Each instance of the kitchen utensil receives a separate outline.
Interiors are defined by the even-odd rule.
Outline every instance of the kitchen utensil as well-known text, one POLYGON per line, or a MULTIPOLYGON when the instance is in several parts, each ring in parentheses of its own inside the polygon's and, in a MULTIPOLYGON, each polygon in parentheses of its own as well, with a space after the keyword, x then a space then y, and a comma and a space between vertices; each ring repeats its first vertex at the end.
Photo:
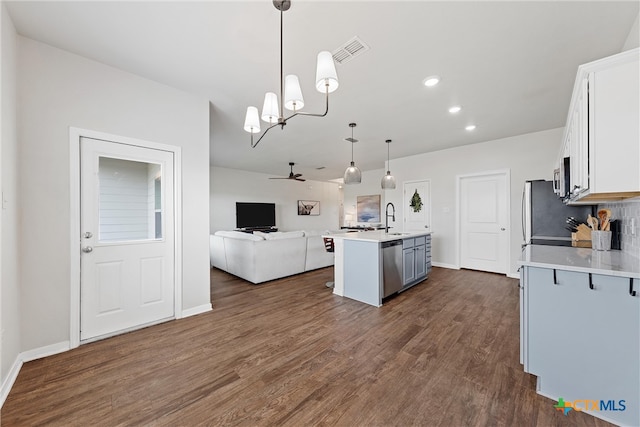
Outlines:
POLYGON ((611 216, 611 211, 608 209, 599 209, 597 215, 598 213, 598 217, 600 220, 600 229, 604 231, 606 231, 609 226, 609 224, 611 216))
POLYGON ((598 220, 594 217, 589 214, 587 219, 587 223, 592 230, 598 230, 598 220))

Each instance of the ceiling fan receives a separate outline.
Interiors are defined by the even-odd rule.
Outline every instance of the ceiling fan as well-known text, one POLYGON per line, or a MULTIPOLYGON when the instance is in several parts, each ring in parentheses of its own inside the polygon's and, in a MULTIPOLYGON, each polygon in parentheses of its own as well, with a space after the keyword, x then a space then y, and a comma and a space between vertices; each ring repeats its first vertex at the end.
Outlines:
POLYGON ((289 162, 290 167, 291 169, 290 173, 288 177, 278 177, 268 178, 271 179, 290 179, 303 182, 307 180, 302 178, 301 179, 302 174, 294 174, 293 171, 293 167, 295 163, 291 162, 289 162))

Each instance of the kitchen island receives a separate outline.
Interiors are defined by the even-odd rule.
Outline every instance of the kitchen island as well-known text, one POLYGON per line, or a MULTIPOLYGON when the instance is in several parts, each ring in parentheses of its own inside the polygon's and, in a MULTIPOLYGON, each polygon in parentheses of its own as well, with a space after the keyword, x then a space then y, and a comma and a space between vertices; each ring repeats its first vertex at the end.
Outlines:
POLYGON ((384 298, 394 293, 403 291, 427 278, 431 267, 431 234, 427 232, 403 233, 386 233, 383 229, 373 231, 353 232, 323 236, 334 239, 334 294, 357 300, 378 307, 382 305, 384 298))
POLYGON ((580 410, 619 425, 640 425, 640 259, 617 250, 603 251, 581 248, 530 245, 524 249, 520 261, 520 359, 525 371, 537 376, 537 392, 556 401, 562 400, 574 405, 574 410, 580 410))

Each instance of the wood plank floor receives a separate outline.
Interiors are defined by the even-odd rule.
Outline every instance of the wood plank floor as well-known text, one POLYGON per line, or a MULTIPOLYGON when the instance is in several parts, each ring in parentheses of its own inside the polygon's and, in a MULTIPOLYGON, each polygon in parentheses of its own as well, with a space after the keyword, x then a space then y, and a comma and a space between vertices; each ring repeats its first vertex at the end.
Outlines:
POLYGON ((256 286, 213 268, 211 275, 213 312, 170 322, 79 347, 71 351, 25 364, 0 413, 2 426, 58 425, 63 426, 138 426, 142 425, 175 426, 209 425, 278 426, 603 426, 610 425, 584 413, 570 412, 566 417, 552 407, 554 402, 535 393, 535 377, 525 374, 519 362, 518 281, 490 273, 434 269, 429 279, 377 308, 334 295, 323 284, 332 278, 333 268, 324 269, 256 286))

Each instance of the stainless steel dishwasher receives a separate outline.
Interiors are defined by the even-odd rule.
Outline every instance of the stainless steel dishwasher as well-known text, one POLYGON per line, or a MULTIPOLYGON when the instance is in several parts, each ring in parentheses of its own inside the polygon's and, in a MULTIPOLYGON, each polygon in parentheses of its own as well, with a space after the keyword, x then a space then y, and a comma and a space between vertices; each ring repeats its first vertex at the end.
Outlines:
POLYGON ((403 283, 403 261, 402 240, 394 240, 392 241, 382 242, 383 264, 383 298, 388 296, 401 290, 403 283))

